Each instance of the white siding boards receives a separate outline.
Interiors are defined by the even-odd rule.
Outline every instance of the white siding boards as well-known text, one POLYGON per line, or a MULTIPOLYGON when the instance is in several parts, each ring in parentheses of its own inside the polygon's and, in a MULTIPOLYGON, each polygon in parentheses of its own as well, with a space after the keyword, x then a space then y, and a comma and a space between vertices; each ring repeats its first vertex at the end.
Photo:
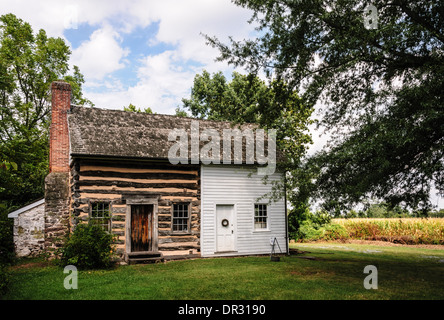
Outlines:
MULTIPOLYGON (((285 199, 268 204, 268 200, 257 200, 272 189, 271 181, 281 179, 282 173, 276 173, 269 177, 269 184, 263 184, 263 176, 258 176, 255 167, 251 169, 233 166, 213 165, 201 165, 201 253, 202 257, 261 254, 270 254, 272 247, 269 239, 276 238, 283 253, 287 251, 285 199), (264 220, 264 210, 266 210, 266 217, 264 220), (257 206, 260 204, 266 204, 266 206, 257 206), (255 210, 256 215, 259 219, 255 219, 255 210)), ((276 245, 275 251, 279 253, 279 249, 276 245)))

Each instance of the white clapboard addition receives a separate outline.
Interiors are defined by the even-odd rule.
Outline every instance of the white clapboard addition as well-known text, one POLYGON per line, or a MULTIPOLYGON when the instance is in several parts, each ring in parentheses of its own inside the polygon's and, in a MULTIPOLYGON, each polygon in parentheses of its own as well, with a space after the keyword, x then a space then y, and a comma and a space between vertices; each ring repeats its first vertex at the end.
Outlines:
POLYGON ((286 246, 286 216, 284 199, 269 204, 267 199, 258 201, 258 198, 271 191, 272 186, 271 181, 280 179, 283 173, 276 173, 268 177, 269 184, 263 184, 263 177, 256 174, 257 170, 253 168, 244 168, 236 166, 210 165, 202 165, 201 171, 201 256, 208 256, 246 255, 255 254, 269 254, 271 250, 270 238, 276 237, 285 254, 286 246))

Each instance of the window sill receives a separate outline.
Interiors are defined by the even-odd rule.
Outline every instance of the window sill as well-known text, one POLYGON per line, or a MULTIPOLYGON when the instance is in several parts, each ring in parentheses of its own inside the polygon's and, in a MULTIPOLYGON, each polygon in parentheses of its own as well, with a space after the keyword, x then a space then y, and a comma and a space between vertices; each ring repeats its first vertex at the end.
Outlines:
POLYGON ((171 231, 170 235, 172 236, 175 235, 179 235, 177 236, 182 235, 192 235, 192 233, 190 232, 183 232, 171 231))
POLYGON ((253 233, 265 233, 269 232, 268 233, 272 231, 269 229, 255 229, 254 228, 253 233))

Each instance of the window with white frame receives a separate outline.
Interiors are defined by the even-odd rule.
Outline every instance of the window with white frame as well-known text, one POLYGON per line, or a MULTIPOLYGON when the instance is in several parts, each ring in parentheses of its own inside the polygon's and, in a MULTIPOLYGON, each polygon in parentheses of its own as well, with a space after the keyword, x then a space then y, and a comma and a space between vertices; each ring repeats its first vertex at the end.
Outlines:
POLYGON ((266 204, 255 204, 254 207, 254 229, 257 230, 262 230, 267 229, 268 225, 268 221, 267 206, 266 204))

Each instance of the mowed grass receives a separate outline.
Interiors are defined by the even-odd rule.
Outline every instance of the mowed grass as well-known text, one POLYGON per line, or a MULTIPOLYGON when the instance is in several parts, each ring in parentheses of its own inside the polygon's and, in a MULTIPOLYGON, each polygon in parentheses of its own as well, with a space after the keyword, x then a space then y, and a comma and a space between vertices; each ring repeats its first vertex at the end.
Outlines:
POLYGON ((46 262, 24 262, 9 269, 11 277, 10 290, 2 299, 34 299, 117 300, 136 299, 153 300, 157 299, 168 300, 252 300, 256 299, 273 300, 302 299, 306 300, 351 299, 444 299, 444 250, 424 249, 408 247, 383 247, 364 245, 325 243, 308 244, 292 244, 298 250, 309 251, 303 254, 282 257, 280 262, 271 262, 268 256, 255 257, 217 258, 176 261, 157 264, 122 266, 109 270, 79 271, 78 280, 78 290, 68 290, 64 288, 64 278, 68 275, 63 273, 63 269, 46 262), (363 281, 366 276, 363 272, 366 265, 375 265, 378 271, 378 290, 368 290, 364 288, 363 281))

